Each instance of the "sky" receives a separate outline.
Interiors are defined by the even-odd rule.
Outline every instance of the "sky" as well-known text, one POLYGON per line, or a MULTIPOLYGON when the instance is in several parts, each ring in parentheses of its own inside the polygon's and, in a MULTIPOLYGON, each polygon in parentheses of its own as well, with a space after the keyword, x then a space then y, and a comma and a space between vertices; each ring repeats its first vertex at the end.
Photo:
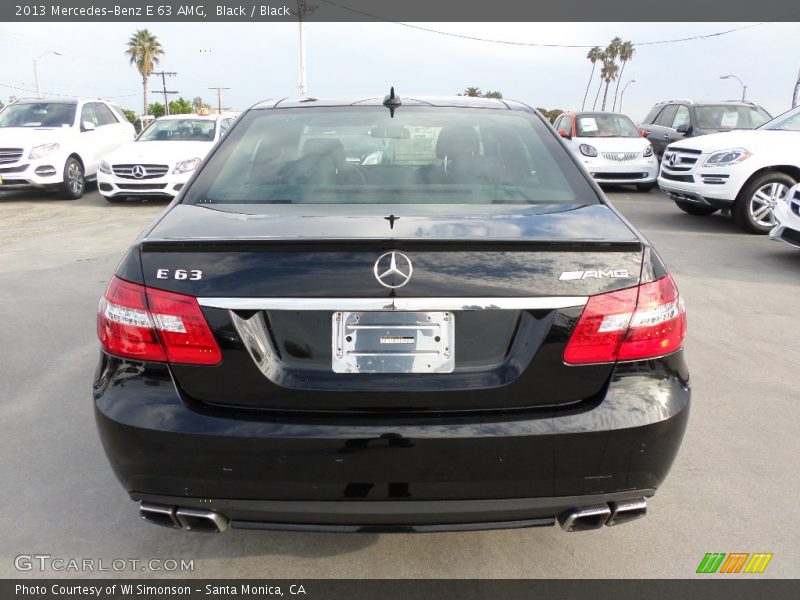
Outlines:
MULTIPOLYGON (((199 96, 216 107, 215 85, 228 87, 222 105, 232 110, 242 110, 263 99, 298 95, 298 28, 296 23, 24 23, 0 23, 0 99, 35 95, 33 59, 48 50, 59 50, 63 56, 47 55, 38 62, 41 87, 47 94, 114 98, 122 106, 141 112, 141 78, 124 54, 127 38, 138 28, 149 28, 159 39, 166 53, 157 69, 179 72, 167 85, 189 99, 199 96)), ((591 70, 586 49, 519 47, 443 36, 394 23, 311 23, 306 24, 308 92, 313 96, 383 96, 392 84, 400 95, 452 95, 472 86, 501 92, 505 97, 548 109, 580 109, 591 70)), ((800 63, 797 42, 800 37, 800 23, 767 23, 718 37, 676 43, 638 46, 633 60, 626 66, 621 83, 637 79, 626 88, 623 110, 638 122, 655 102, 669 99, 724 100, 741 98, 741 86, 734 79, 720 80, 719 75, 733 73, 747 84, 747 97, 775 115, 789 109, 800 63)), ((713 33, 751 24, 733 23, 421 23, 416 25, 469 36, 513 41, 604 46, 616 35, 636 43, 713 33)), ((598 81, 598 66, 590 93, 592 103, 598 81)), ((153 77, 150 90, 161 86, 153 77)))

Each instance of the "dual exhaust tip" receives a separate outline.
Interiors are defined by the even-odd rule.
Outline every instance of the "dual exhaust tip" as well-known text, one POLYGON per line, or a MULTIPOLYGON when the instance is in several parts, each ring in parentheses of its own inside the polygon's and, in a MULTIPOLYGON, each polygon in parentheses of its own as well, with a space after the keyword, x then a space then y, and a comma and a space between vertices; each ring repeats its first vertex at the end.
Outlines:
POLYGON ((634 499, 634 500, 614 502, 583 507, 567 511, 558 516, 558 520, 561 527, 567 532, 584 531, 598 529, 604 526, 613 526, 629 522, 645 516, 647 511, 647 507, 645 498, 634 499))
MULTIPOLYGON (((604 526, 613 526, 629 522, 645 516, 647 511, 646 499, 641 498, 632 500, 593 505, 566 511, 557 517, 560 525, 567 532, 584 531, 598 529, 604 526)), ((230 521, 227 517, 214 511, 185 508, 140 502, 140 516, 145 521, 168 528, 211 533, 221 533, 229 527, 230 521)))
POLYGON ((140 502, 140 515, 143 520, 157 525, 175 529, 185 529, 191 531, 211 533, 221 533, 229 527, 229 519, 223 515, 214 511, 185 508, 140 502))

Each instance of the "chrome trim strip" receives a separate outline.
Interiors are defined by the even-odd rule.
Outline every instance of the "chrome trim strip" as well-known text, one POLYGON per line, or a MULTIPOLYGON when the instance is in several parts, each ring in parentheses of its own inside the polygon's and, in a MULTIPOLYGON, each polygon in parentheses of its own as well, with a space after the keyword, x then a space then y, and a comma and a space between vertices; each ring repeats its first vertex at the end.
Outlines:
POLYGON ((588 302, 588 296, 558 296, 556 297, 475 297, 445 298, 441 297, 419 298, 198 298, 198 303, 205 307, 233 310, 276 310, 313 311, 317 310, 348 311, 447 311, 556 309, 583 306, 588 302))

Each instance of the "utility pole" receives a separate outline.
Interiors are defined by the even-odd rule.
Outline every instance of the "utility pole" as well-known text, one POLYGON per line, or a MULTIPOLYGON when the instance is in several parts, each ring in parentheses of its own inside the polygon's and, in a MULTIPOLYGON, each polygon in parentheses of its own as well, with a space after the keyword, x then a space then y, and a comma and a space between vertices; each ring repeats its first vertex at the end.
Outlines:
POLYGON ((222 96, 223 90, 227 90, 231 88, 227 87, 209 87, 210 90, 216 90, 217 94, 218 106, 218 114, 222 114, 222 96))
POLYGON ((178 72, 167 72, 163 71, 161 72, 152 72, 151 75, 160 76, 162 79, 162 92, 164 99, 165 115, 167 116, 170 114, 169 109, 168 95, 174 94, 178 94, 178 91, 168 91, 166 87, 166 76, 176 76, 178 72))
POLYGON ((290 12, 298 18, 299 36, 299 75, 298 86, 300 95, 305 96, 307 92, 306 63, 305 48, 304 19, 315 12, 319 6, 310 4, 305 0, 297 0, 297 9, 290 12))

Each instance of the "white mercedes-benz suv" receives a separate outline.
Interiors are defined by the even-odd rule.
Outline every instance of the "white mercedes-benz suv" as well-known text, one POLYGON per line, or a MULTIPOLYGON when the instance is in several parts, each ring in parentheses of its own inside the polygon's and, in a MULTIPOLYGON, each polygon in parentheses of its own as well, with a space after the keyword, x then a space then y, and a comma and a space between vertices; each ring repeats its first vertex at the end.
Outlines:
POLYGON ((104 157, 99 166, 98 183, 99 191, 108 202, 117 202, 133 197, 174 198, 183 187, 204 158, 236 118, 229 114, 203 116, 190 114, 161 117, 154 121, 131 143, 104 157))
POLYGON ((783 114, 754 130, 732 131, 683 140, 670 144, 665 150, 658 180, 659 188, 672 199, 681 210, 693 215, 709 215, 721 209, 730 209, 736 222, 746 230, 755 233, 766 234, 776 226, 775 208, 786 199, 788 190, 800 180, 800 107, 783 114))
POLYGON ((0 110, 0 190, 29 187, 58 191, 64 199, 77 199, 83 195, 87 181, 95 178, 100 158, 131 141, 135 134, 134 128, 118 107, 102 99, 50 99, 35 98, 19 100, 0 110))

